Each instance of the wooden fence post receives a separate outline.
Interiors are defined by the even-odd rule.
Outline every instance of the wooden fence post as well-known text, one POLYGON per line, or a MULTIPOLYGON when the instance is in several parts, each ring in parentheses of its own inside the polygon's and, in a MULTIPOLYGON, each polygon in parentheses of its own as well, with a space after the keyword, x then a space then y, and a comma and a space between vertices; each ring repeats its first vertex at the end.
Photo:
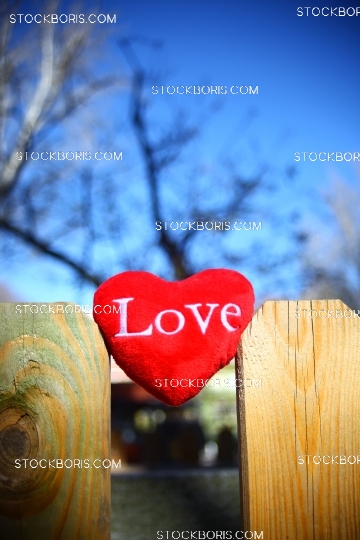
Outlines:
POLYGON ((11 303, 2 303, 0 310, 0 537, 11 540, 110 540, 110 469, 106 460, 110 457, 110 388, 109 359, 97 325, 87 316, 77 312, 81 308, 70 303, 36 304, 27 305, 11 303))
POLYGON ((249 384, 238 391, 238 417, 239 425, 241 493, 243 506, 244 531, 263 531, 263 540, 359 540, 360 533, 360 319, 339 300, 323 301, 268 301, 261 307, 244 333, 237 357, 237 378, 261 380, 261 388, 249 384))

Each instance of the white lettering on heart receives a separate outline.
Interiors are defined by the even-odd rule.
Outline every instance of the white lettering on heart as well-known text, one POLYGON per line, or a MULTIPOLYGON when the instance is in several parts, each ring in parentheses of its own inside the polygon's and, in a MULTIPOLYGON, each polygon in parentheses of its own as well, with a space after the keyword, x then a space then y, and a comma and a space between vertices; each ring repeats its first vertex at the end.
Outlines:
MULTIPOLYGON (((185 322, 185 317, 180 311, 169 309, 160 312, 155 319, 155 326, 158 331, 164 334, 169 335, 177 334, 184 328, 185 322), (161 325, 162 317, 167 313, 172 313, 176 315, 178 319, 178 325, 176 329, 171 331, 166 331, 161 325)), ((146 336, 150 336, 153 332, 153 326, 151 323, 146 330, 138 332, 128 332, 127 307, 128 303, 135 298, 114 299, 113 302, 118 303, 120 307, 120 331, 113 337, 146 336)), ((183 307, 190 309, 194 315, 197 322, 202 333, 205 334, 209 324, 210 320, 215 309, 220 304, 206 304, 210 309, 204 320, 197 309, 204 304, 199 303, 197 304, 188 304, 183 307)), ((228 303, 221 308, 220 317, 221 322, 228 332, 236 331, 237 327, 232 326, 228 321, 228 317, 237 317, 241 316, 241 307, 232 303, 228 303)))
POLYGON ((184 315, 180 312, 176 310, 168 309, 170 310, 165 310, 159 313, 155 319, 155 325, 159 332, 169 335, 175 334, 182 330, 185 324, 185 319, 184 315), (170 331, 170 332, 164 330, 161 326, 161 319, 165 313, 175 313, 178 318, 178 326, 174 331, 170 331))
POLYGON ((128 333, 127 328, 127 303, 135 299, 133 298, 124 298, 122 299, 118 299, 112 300, 120 305, 120 329, 119 333, 115 334, 115 337, 134 336, 138 336, 142 335, 147 336, 152 335, 152 331, 153 327, 152 324, 145 330, 141 332, 128 333))
POLYGON ((214 309, 220 305, 218 304, 207 304, 205 305, 210 307, 210 308, 209 312, 205 320, 203 320, 197 308, 203 305, 199 302, 198 304, 184 305, 184 307, 188 308, 192 311, 194 315, 196 320, 198 323, 203 334, 205 334, 207 328, 214 309))
POLYGON ((237 330, 237 328, 230 325, 230 324, 227 319, 227 315, 234 316, 240 316, 241 314, 241 310, 239 306, 235 304, 231 303, 228 303, 222 308, 221 313, 221 321, 225 328, 231 332, 237 330), (235 307, 235 312, 233 311, 229 311, 230 307, 235 307))

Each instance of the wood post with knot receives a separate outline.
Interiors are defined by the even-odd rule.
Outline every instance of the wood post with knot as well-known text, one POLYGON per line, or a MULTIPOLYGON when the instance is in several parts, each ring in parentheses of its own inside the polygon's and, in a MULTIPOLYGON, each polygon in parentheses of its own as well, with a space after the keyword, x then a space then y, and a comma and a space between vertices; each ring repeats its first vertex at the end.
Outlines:
POLYGON ((81 540, 110 540, 110 470, 108 466, 110 455, 110 381, 109 358, 97 325, 86 315, 76 312, 75 303, 33 304, 31 311, 22 304, 0 303, 0 525, 1 537, 7 540, 81 540))

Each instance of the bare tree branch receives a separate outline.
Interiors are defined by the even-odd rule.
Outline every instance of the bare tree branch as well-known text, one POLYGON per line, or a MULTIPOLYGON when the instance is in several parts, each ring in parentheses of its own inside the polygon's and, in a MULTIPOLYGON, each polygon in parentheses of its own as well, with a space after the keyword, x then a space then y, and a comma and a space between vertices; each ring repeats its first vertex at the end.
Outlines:
MULTIPOLYGON (((121 40, 120 45, 131 69, 130 100, 130 117, 127 121, 119 115, 115 119, 121 129, 113 133, 99 130, 91 108, 84 109, 91 124, 90 133, 84 128, 85 141, 101 139, 101 145, 125 135, 127 144, 129 131, 135 135, 145 172, 135 178, 135 182, 127 182, 126 167, 131 167, 131 159, 120 167, 99 167, 100 175, 89 163, 47 161, 41 164, 19 159, 19 155, 39 149, 39 141, 46 137, 50 148, 57 144, 57 137, 67 135, 66 128, 56 131, 62 122, 88 102, 95 93, 119 81, 124 86, 125 79, 113 76, 98 78, 88 66, 83 53, 90 46, 85 26, 54 34, 54 25, 47 25, 39 39, 40 46, 37 55, 31 47, 23 56, 24 44, 11 40, 9 23, 0 40, 0 141, 2 154, 0 161, 0 230, 6 244, 6 234, 12 235, 36 250, 68 266, 82 280, 97 286, 108 273, 125 268, 152 268, 161 257, 176 279, 184 279, 198 270, 202 263, 193 254, 200 236, 193 228, 178 234, 164 227, 139 239, 135 232, 141 230, 138 222, 133 228, 132 209, 140 200, 147 210, 140 218, 151 220, 154 228, 155 222, 164 222, 169 212, 193 221, 224 221, 238 217, 237 212, 251 210, 253 197, 263 180, 264 171, 247 179, 237 173, 237 167, 222 174, 221 183, 210 177, 193 176, 166 184, 166 176, 173 175, 174 166, 198 131, 189 125, 184 115, 175 116, 171 126, 155 137, 154 124, 150 117, 146 92, 151 73, 143 67, 132 47, 131 40, 121 40), (65 239, 70 245, 57 250, 54 246, 65 246, 65 239), (75 256, 71 246, 79 247, 75 256), (144 178, 147 190, 140 184, 144 178)), ((236 265, 245 258, 242 252, 227 250, 222 241, 223 233, 209 233, 205 241, 226 262, 236 265)), ((133 149, 128 145, 129 157, 133 149)))
MULTIPOLYGON (((15 184, 19 179, 21 170, 24 166, 24 160, 18 158, 31 149, 31 143, 44 127, 63 120, 83 104, 98 91, 103 89, 114 83, 113 77, 105 77, 101 79, 85 83, 74 93, 64 92, 64 85, 69 77, 73 67, 86 44, 89 33, 88 28, 84 26, 76 29, 58 52, 55 46, 55 25, 45 25, 41 41, 41 54, 39 80, 35 91, 31 99, 25 108, 25 113, 14 144, 3 164, 0 174, 0 196, 6 194, 15 184), (61 97, 66 104, 58 111, 52 112, 61 97)), ((5 104, 6 94, 4 88, 7 81, 3 81, 0 85, 0 110, 5 116, 5 104)), ((3 73, 6 68, 14 70, 16 66, 6 67, 7 46, 3 42, 1 49, 3 55, 0 59, 3 73)))
POLYGON ((45 242, 41 240, 28 231, 24 231, 4 220, 0 218, 0 228, 15 235, 16 236, 39 251, 65 264, 69 267, 76 271, 77 274, 82 278, 98 287, 105 278, 89 273, 84 267, 84 266, 72 260, 65 254, 55 250, 52 248, 45 242))

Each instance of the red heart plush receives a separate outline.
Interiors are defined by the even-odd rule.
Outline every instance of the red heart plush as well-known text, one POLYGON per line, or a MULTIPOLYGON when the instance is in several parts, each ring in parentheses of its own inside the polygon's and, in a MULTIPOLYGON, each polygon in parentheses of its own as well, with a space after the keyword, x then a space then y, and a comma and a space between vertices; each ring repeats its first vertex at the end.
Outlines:
POLYGON ((155 397, 169 405, 178 406, 196 395, 210 378, 234 357, 242 333, 252 318, 254 306, 254 293, 251 283, 241 274, 233 270, 213 269, 204 271, 182 281, 168 282, 148 272, 130 271, 115 275, 99 286, 94 296, 94 318, 101 330, 109 351, 117 363, 133 381, 142 386, 155 397))

